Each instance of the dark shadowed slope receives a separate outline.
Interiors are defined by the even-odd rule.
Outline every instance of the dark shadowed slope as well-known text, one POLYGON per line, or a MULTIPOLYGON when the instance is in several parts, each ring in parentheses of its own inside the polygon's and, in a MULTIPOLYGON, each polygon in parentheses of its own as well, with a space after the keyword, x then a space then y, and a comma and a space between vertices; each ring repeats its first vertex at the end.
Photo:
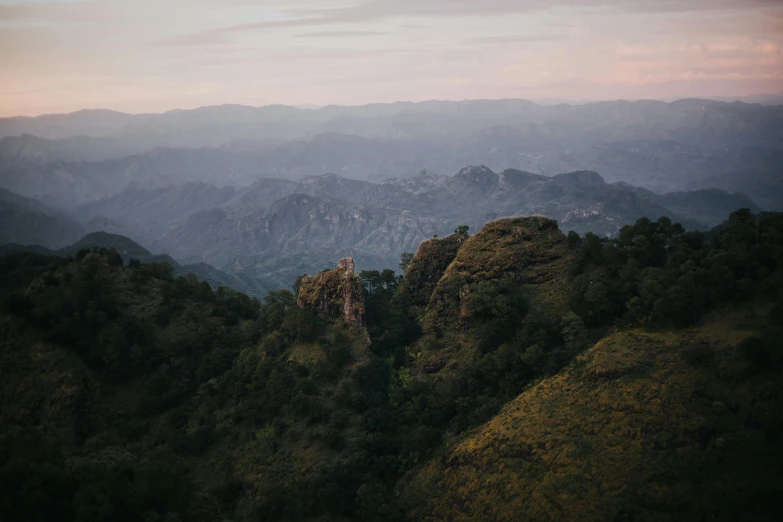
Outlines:
POLYGON ((79 223, 35 200, 17 195, 0 188, 0 244, 13 243, 32 245, 36 244, 51 248, 57 248, 72 242, 82 234, 84 229, 79 223))

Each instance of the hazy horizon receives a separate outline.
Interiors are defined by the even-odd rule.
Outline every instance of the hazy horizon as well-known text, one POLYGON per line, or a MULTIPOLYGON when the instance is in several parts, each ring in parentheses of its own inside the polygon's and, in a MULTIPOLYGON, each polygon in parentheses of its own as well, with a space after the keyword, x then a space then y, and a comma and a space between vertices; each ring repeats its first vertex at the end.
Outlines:
POLYGON ((108 107, 86 107, 66 112, 55 112, 35 114, 12 114, 0 117, 4 119, 23 118, 33 118, 49 116, 65 115, 88 111, 105 111, 137 116, 148 114, 162 114, 179 111, 188 111, 214 107, 245 107, 258 109, 268 107, 286 107, 304 110, 318 110, 328 107, 360 107, 377 105, 407 104, 476 102, 480 101, 497 102, 515 100, 530 102, 542 106, 547 106, 560 104, 573 105, 581 105, 622 101, 628 102, 651 101, 670 103, 688 99, 699 99, 723 102, 739 101, 745 103, 761 103, 749 100, 768 98, 775 99, 773 105, 783 104, 783 92, 779 93, 759 93, 742 96, 697 96, 666 98, 636 98, 594 99, 590 100, 580 99, 552 98, 548 99, 524 98, 476 98, 454 99, 398 100, 386 102, 372 102, 353 104, 345 104, 329 103, 321 105, 311 104, 297 104, 271 103, 260 105, 243 104, 227 102, 181 108, 164 109, 159 111, 137 112, 123 111, 108 107))
POLYGON ((182 0, 123 2, 116 0, 0 0, 0 116, 27 116, 71 112, 91 106, 129 113, 150 113, 215 105, 360 105, 404 100, 527 99, 603 100, 742 97, 783 92, 783 5, 774 0, 694 0, 687 2, 640 0, 529 0, 482 2, 467 0, 432 0, 428 2, 364 0, 269 0, 258 6, 245 1, 182 0))

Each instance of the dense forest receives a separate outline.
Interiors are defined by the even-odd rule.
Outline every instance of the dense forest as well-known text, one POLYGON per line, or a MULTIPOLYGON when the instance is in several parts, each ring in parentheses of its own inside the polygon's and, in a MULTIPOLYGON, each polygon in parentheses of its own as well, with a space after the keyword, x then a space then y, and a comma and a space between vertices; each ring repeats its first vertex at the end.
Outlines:
POLYGON ((687 231, 667 218, 638 220, 613 238, 562 233, 554 221, 539 217, 498 219, 471 236, 464 225, 447 237, 430 239, 400 261, 400 270, 360 271, 364 326, 296 306, 302 279, 289 291, 272 292, 261 300, 187 276, 174 277, 171 265, 123 260, 114 249, 90 248, 66 258, 21 251, 0 258, 0 519, 33 521, 466 520, 568 519, 603 520, 776 520, 783 503, 783 389, 783 214, 736 211, 709 233, 687 231), (616 438, 595 435, 609 428, 616 438))

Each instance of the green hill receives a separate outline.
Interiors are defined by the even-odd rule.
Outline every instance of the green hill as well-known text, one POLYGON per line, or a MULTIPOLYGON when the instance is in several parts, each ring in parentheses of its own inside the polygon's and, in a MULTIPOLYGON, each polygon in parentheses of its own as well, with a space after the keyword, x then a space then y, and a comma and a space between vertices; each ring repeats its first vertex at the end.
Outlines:
POLYGON ((444 455, 425 464, 402 489, 401 497, 413 519, 462 521, 573 520, 729 520, 737 516, 747 520, 776 520, 782 506, 783 488, 779 474, 783 453, 780 441, 782 391, 779 341, 783 319, 783 307, 778 306, 772 314, 767 303, 717 313, 696 327, 671 332, 623 331, 606 336, 561 372, 536 383, 503 408, 497 416, 454 444, 444 455), (775 351, 775 365, 759 364, 775 351))
POLYGON ((561 233, 554 221, 537 217, 498 220, 470 237, 463 232, 424 243, 399 277, 392 270, 352 272, 353 262, 298 281, 295 292, 270 292, 262 301, 226 288, 215 289, 193 275, 176 276, 168 263, 124 261, 132 244, 99 244, 67 256, 15 251, 0 259, 0 484, 0 520, 235 520, 774 520, 780 511, 783 415, 779 384, 783 367, 781 290, 783 286, 783 215, 738 211, 710 235, 687 231, 667 219, 639 220, 612 239, 561 233))

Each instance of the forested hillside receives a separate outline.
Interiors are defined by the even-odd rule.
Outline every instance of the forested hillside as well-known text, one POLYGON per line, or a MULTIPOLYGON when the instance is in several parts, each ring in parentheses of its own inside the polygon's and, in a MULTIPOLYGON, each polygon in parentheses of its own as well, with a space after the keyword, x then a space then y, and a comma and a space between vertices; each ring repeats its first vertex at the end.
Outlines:
POLYGON ((352 272, 352 263, 296 282, 293 291, 270 292, 262 301, 223 287, 216 290, 192 275, 173 278, 169 264, 124 259, 113 249, 94 247, 65 258, 20 251, 0 258, 0 484, 0 520, 158 521, 271 520, 609 520, 776 520, 781 508, 783 405, 779 383, 783 373, 783 214, 742 211, 709 233, 687 231, 667 218, 639 220, 611 239, 561 232, 554 220, 538 217, 493 220, 472 236, 465 225, 447 237, 430 239, 402 259, 403 277, 390 270, 352 272), (344 308, 350 291, 350 315, 332 312, 344 308))

